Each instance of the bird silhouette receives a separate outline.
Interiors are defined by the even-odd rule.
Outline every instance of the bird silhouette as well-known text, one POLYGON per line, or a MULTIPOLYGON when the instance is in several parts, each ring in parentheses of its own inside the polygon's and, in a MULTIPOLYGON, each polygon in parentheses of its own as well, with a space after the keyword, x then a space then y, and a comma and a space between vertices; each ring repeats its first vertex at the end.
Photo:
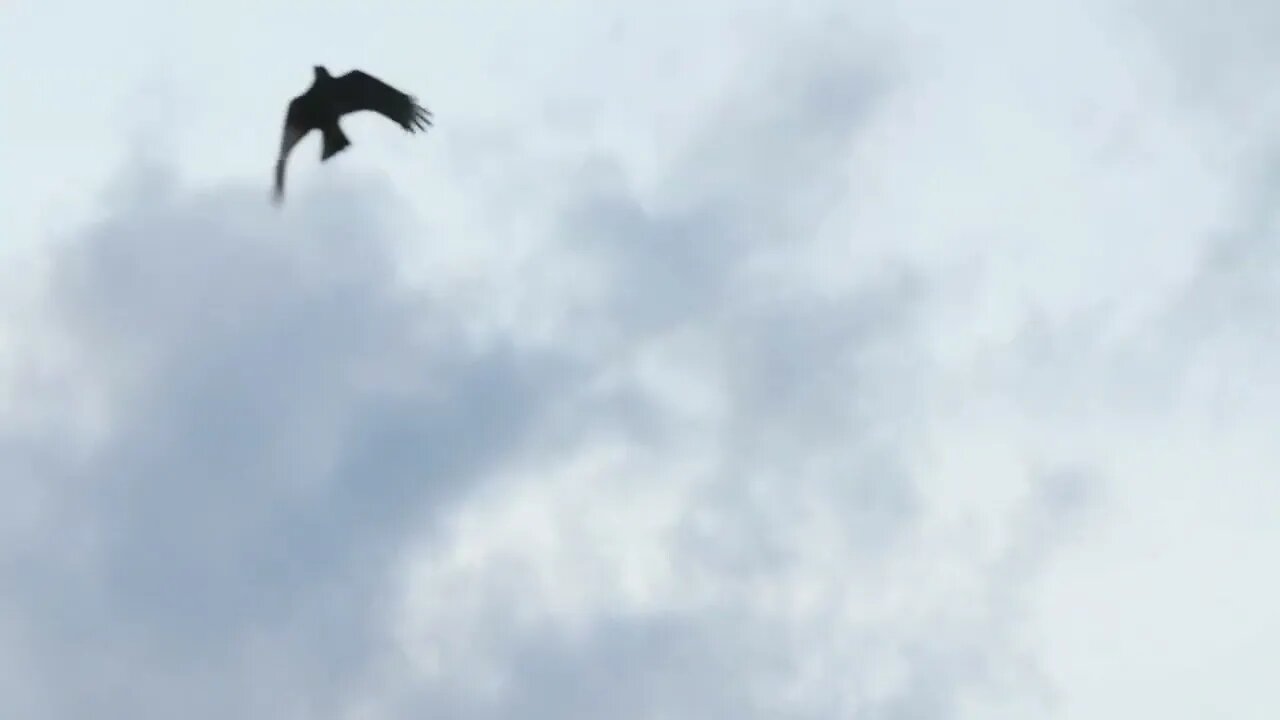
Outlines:
POLYGON ((282 141, 275 169, 274 201, 278 204, 283 200, 285 172, 288 157, 295 145, 314 129, 322 133, 321 162, 326 161, 352 144, 338 123, 340 117, 349 113, 367 110, 381 114, 411 133, 432 127, 432 113, 417 102, 415 98, 360 70, 354 70, 335 78, 323 65, 315 65, 313 82, 306 92, 292 99, 288 106, 284 124, 282 141))

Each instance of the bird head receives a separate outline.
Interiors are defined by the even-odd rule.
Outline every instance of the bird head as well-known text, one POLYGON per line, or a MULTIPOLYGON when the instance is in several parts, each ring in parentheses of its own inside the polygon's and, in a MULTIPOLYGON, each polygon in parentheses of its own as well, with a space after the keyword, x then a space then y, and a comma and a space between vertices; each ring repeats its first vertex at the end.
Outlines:
POLYGON ((313 70, 316 82, 317 81, 328 79, 332 77, 324 65, 314 65, 313 70))

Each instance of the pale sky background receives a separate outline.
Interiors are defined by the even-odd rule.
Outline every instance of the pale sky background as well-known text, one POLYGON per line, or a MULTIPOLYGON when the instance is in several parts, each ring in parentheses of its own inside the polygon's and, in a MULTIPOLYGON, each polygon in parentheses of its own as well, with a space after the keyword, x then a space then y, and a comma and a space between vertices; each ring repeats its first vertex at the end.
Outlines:
POLYGON ((1280 4, 1233 2, 703 0, 699 2, 75 2, 6 0, 0 13, 0 717, 28 720, 525 718, 1270 719, 1280 716, 1280 572, 1280 226, 1280 4), (343 120, 354 147, 321 166, 317 136, 294 151, 285 207, 270 206, 271 169, 287 100, 306 88, 314 64, 367 70, 419 97, 437 116, 432 132, 411 137, 376 115, 343 120))

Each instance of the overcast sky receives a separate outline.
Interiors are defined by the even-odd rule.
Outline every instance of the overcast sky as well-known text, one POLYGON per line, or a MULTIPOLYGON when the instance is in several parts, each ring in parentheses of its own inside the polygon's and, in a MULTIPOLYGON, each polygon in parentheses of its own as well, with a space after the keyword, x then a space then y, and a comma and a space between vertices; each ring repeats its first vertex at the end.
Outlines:
POLYGON ((0 672, 0 717, 28 720, 536 718, 712 719, 1277 718, 1274 670, 1280 663, 1280 362, 1280 82, 1280 6, 1267 2, 833 0, 300 2, 5 1, 0 7, 0 672), (286 104, 321 63, 337 74, 358 66, 417 96, 435 113, 436 128, 414 136, 371 114, 343 120, 353 148, 321 166, 317 136, 294 150, 285 206, 270 205, 271 172, 286 104))

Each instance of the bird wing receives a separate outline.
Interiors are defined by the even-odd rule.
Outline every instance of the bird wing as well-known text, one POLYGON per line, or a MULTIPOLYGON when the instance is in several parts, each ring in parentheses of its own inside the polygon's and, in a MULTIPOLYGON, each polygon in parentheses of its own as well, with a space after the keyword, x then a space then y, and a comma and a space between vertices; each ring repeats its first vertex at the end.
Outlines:
POLYGON ((286 163, 289 155, 294 146, 310 131, 302 123, 299 116, 299 100, 295 99, 289 105, 284 124, 280 149, 275 168, 274 200, 279 203, 283 197, 286 163))
POLYGON ((432 125, 432 113, 416 102, 415 98, 360 70, 354 70, 334 79, 333 103, 340 114, 366 110, 374 111, 394 121, 407 131, 412 132, 423 130, 432 125))

